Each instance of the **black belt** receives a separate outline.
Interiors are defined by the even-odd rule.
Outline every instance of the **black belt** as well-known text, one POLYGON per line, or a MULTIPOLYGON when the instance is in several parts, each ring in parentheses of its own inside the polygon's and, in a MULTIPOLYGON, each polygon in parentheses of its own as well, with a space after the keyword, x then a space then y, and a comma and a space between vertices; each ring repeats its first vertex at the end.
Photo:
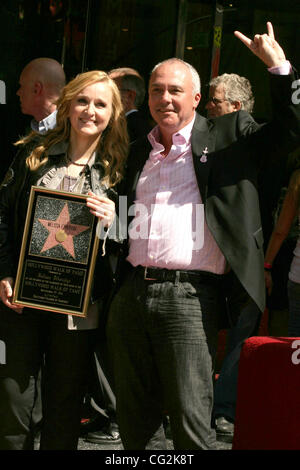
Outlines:
POLYGON ((224 277, 222 275, 209 272, 205 271, 181 270, 169 270, 164 268, 146 267, 140 265, 134 268, 135 272, 145 280, 150 281, 168 281, 173 282, 176 280, 183 282, 188 281, 195 279, 206 281, 217 281, 224 277))

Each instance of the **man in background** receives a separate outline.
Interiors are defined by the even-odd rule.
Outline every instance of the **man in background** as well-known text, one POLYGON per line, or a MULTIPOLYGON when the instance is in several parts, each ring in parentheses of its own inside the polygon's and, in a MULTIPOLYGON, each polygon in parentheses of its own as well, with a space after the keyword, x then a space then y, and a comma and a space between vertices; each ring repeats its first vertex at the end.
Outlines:
POLYGON ((123 106, 127 121, 127 125, 130 142, 134 141, 138 138, 148 133, 151 128, 147 118, 140 109, 144 103, 145 95, 145 83, 143 78, 138 71, 132 68, 125 67, 114 69, 109 72, 109 76, 115 81, 119 89, 123 106))
MULTIPOLYGON (((56 126, 57 101, 66 83, 66 79, 64 71, 60 63, 51 58, 36 58, 28 63, 21 72, 19 80, 19 86, 17 93, 20 99, 21 112, 26 115, 33 116, 30 125, 32 130, 42 135, 56 126)), ((35 422, 36 433, 38 433, 42 418, 40 381, 40 375, 42 371, 39 374, 37 395, 33 413, 33 418, 35 422)))
POLYGON ((214 78, 209 83, 210 87, 208 103, 206 105, 207 112, 209 119, 240 110, 244 110, 250 113, 252 113, 254 105, 254 99, 251 85, 248 79, 233 73, 231 74, 224 73, 224 74, 214 78))
MULTIPOLYGON (((56 125, 56 102, 59 97, 66 80, 64 71, 60 63, 51 58, 36 58, 28 63, 21 72, 19 80, 19 87, 17 91, 20 100, 21 110, 24 115, 32 116, 32 120, 30 124, 31 129, 41 134, 45 133, 56 125)), ((20 136, 20 134, 24 134, 29 130, 22 128, 27 124, 19 122, 16 116, 11 116, 12 111, 9 103, 1 105, 0 111, 2 151, 1 154, 1 169, 0 174, 1 182, 15 155, 15 149, 13 144, 20 136)))
POLYGON ((23 114, 32 116, 31 129, 41 134, 44 134, 56 125, 56 103, 66 82, 65 73, 60 63, 51 58, 37 58, 28 63, 21 72, 17 94, 20 99, 21 110, 23 114))

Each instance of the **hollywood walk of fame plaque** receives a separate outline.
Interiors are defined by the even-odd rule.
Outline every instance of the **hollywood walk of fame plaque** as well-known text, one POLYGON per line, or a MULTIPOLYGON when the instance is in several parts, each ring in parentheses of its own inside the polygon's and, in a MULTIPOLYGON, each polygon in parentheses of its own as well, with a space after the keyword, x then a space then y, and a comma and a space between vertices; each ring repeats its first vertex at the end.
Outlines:
POLYGON ((17 305, 85 317, 88 308, 95 264, 100 239, 96 236, 97 218, 91 214, 89 209, 86 205, 86 195, 61 191, 55 191, 40 187, 33 186, 31 190, 14 290, 13 301, 17 305))

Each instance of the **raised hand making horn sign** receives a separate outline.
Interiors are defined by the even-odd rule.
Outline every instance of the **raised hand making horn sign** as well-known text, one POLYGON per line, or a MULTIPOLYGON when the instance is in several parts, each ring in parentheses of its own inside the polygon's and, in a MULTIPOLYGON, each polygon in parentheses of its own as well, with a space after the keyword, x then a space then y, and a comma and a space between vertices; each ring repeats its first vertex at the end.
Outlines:
POLYGON ((220 316, 224 310, 224 301, 228 302, 230 314, 239 316, 251 300, 261 312, 265 307, 265 292, 263 262, 263 243, 257 187, 257 176, 260 163, 267 164, 270 156, 287 154, 289 149, 300 145, 300 108, 288 98, 292 93, 293 71, 282 50, 274 38, 272 26, 268 23, 268 34, 256 35, 252 41, 239 32, 234 34, 269 67, 272 96, 276 101, 273 121, 259 127, 247 112, 240 110, 209 120, 199 115, 196 110, 201 98, 200 81, 197 71, 189 64, 177 58, 169 58, 153 67, 149 82, 149 106, 151 114, 157 125, 145 138, 134 142, 130 148, 124 192, 136 209, 143 207, 143 218, 139 210, 130 212, 135 215, 128 220, 128 248, 122 264, 124 276, 119 290, 112 302, 109 314, 107 332, 113 358, 119 427, 125 450, 167 449, 162 423, 165 409, 169 415, 175 450, 216 449, 215 431, 212 424, 213 386, 213 369, 220 316))

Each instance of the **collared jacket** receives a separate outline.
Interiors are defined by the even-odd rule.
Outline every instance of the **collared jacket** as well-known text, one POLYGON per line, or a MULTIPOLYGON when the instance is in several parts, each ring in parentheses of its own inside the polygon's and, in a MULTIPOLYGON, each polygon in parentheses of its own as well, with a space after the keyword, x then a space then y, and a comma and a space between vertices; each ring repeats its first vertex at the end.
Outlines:
MULTIPOLYGON (((37 138, 25 146, 18 152, 5 177, 0 187, 0 279, 7 277, 11 277, 15 278, 17 270, 18 263, 29 198, 32 185, 36 185, 42 180, 45 175, 51 174, 51 170, 63 168, 65 165, 65 154, 67 147, 67 143, 61 143, 50 148, 48 152, 49 157, 47 163, 43 165, 36 171, 31 171, 26 164, 26 159, 38 142, 37 138)), ((102 242, 99 245, 99 251, 95 268, 94 285, 92 292, 92 302, 107 295, 113 285, 113 278, 107 256, 102 256, 102 242)), ((103 170, 99 156, 96 154, 94 163, 86 169, 90 188, 95 194, 102 194, 116 202, 117 198, 117 194, 114 189, 106 187, 101 181, 103 174, 103 170)), ((62 172, 60 176, 62 180, 62 172)))
MULTIPOLYGON (((288 153, 300 145, 300 103, 293 98, 293 84, 297 76, 294 72, 289 75, 275 75, 269 74, 271 95, 273 104, 273 119, 267 124, 258 127, 249 114, 242 110, 209 120, 197 114, 191 136, 191 144, 194 168, 208 227, 225 258, 240 283, 263 313, 265 306, 265 289, 263 265, 263 241, 258 194, 258 173, 261 166, 272 165, 272 160, 287 157, 288 153)), ((151 146, 147 138, 142 138, 133 143, 128 158, 128 168, 123 192, 128 196, 128 208, 132 205, 136 198, 136 188, 145 164, 151 150, 151 146)), ((124 259, 127 254, 124 248, 124 259)))

